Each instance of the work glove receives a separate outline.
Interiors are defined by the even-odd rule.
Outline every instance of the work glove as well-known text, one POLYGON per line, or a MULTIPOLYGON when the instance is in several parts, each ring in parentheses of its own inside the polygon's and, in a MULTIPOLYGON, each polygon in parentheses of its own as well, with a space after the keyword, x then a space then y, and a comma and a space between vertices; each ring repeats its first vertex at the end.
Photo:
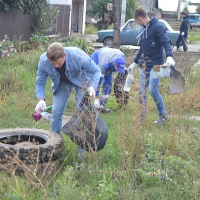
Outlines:
POLYGON ((89 87, 88 90, 89 95, 91 98, 95 98, 95 91, 94 87, 89 87))
POLYGON ((100 108, 100 104, 99 99, 95 99, 94 104, 94 105, 97 109, 100 108))
POLYGON ((46 104, 44 100, 40 100, 37 104, 35 108, 36 113, 37 112, 41 112, 45 111, 46 107, 46 104))
POLYGON ((183 32, 180 34, 183 36, 186 34, 183 32))
POLYGON ((128 73, 132 75, 134 72, 134 71, 138 66, 138 64, 134 62, 128 67, 128 73))
POLYGON ((171 56, 167 57, 167 58, 166 62, 167 66, 174 66, 175 64, 175 62, 171 56))

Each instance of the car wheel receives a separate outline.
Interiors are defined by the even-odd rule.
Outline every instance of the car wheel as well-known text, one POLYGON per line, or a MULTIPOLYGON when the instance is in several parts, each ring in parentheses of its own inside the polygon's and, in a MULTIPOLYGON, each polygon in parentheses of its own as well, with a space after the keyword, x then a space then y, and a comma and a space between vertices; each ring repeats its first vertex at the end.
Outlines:
POLYGON ((103 42, 104 46, 107 46, 112 47, 113 45, 113 38, 112 37, 108 37, 106 38, 105 38, 103 42))
POLYGON ((58 158, 57 154, 61 151, 64 146, 63 139, 59 134, 53 132, 37 129, 18 128, 14 129, 1 129, 0 132, 0 163, 5 163, 9 161, 7 160, 18 159, 28 164, 37 162, 40 163, 47 162, 51 160, 55 160, 58 158))

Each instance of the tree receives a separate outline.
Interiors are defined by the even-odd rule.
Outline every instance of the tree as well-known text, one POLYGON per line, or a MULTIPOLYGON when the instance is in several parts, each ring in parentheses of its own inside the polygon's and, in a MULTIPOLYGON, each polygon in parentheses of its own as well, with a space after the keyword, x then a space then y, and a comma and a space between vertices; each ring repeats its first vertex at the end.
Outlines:
POLYGON ((187 13, 185 14, 188 15, 189 13, 188 5, 187 7, 186 5, 183 10, 183 12, 187 13))
MULTIPOLYGON (((113 3, 113 0, 90 0, 91 8, 87 10, 87 14, 91 15, 89 16, 94 16, 97 21, 105 22, 104 15, 107 14, 107 3, 113 3)), ((135 0, 126 0, 126 22, 129 19, 133 18, 133 11, 135 10, 136 6, 135 0)))
POLYGON ((196 10, 197 13, 200 14, 200 4, 199 4, 196 10))
POLYGON ((92 8, 87 10, 87 14, 94 16, 97 21, 105 22, 104 21, 104 16, 107 12, 107 3, 112 3, 112 0, 90 0, 91 7, 92 8))
POLYGON ((12 9, 22 10, 25 15, 29 14, 33 14, 35 12, 39 13, 44 8, 48 5, 48 0, 1 0, 0 3, 0 10, 3 11, 7 11, 7 12, 12 9))
POLYGON ((136 4, 135 0, 126 0, 126 21, 133 18, 133 13, 136 7, 136 4))

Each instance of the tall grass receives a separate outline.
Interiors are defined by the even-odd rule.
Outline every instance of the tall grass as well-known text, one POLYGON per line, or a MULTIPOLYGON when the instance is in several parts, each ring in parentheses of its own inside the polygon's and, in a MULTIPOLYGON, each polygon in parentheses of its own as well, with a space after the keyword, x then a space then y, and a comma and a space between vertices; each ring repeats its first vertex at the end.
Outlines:
MULTIPOLYGON (((120 108, 116 102, 114 94, 112 93, 107 105, 112 111, 109 115, 100 114, 108 127, 109 135, 107 143, 104 149, 97 153, 88 153, 84 160, 79 160, 77 156, 77 147, 67 136, 63 135, 64 138, 65 148, 59 158, 59 167, 56 173, 43 179, 41 174, 26 173, 18 176, 4 172, 0 172, 0 199, 61 199, 59 200, 68 199, 136 199, 140 200, 147 199, 164 199, 169 200, 180 199, 198 199, 200 194, 199 190, 200 184, 198 178, 200 175, 200 123, 194 119, 188 117, 195 115, 200 115, 200 108, 199 101, 200 97, 199 84, 200 71, 198 66, 194 71, 187 71, 185 75, 187 85, 185 93, 174 95, 165 95, 168 84, 168 80, 162 81, 161 88, 162 93, 168 113, 171 116, 168 123, 163 126, 156 126, 152 123, 157 117, 157 108, 148 94, 148 116, 145 123, 139 123, 138 86, 139 82, 138 77, 138 69, 134 75, 134 82, 131 89, 129 103, 124 109, 120 108)), ((0 109, 0 129, 7 128, 22 127, 39 128, 50 130, 50 125, 49 121, 41 120, 36 124, 31 115, 37 102, 35 95, 35 83, 37 64, 39 57, 42 50, 34 51, 30 54, 21 54, 21 59, 13 58, 15 60, 3 60, 0 64, 0 77, 4 77, 7 71, 13 71, 12 77, 16 78, 16 83, 23 82, 23 88, 16 87, 17 84, 11 85, 13 89, 1 99, 4 90, 1 86, 0 109), (15 67, 17 69, 15 77, 15 67)), ((75 103, 73 94, 68 103, 65 114, 71 115, 75 112, 74 109, 75 103)), ((51 105, 52 101, 52 96, 50 88, 50 80, 48 80, 46 88, 46 97, 47 105, 51 105)))
POLYGON ((91 24, 92 25, 87 25, 85 28, 85 34, 97 35, 98 31, 97 27, 95 27, 95 26, 91 24))

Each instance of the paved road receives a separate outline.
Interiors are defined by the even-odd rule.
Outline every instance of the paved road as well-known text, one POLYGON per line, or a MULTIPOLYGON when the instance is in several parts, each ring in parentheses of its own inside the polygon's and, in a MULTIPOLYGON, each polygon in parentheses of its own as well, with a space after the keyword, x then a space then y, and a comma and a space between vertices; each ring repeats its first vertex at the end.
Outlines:
MULTIPOLYGON (((97 35, 86 35, 88 34, 84 35, 85 37, 86 38, 92 41, 93 42, 93 46, 98 47, 103 47, 103 44, 101 43, 97 43, 95 42, 98 37, 97 35)), ((188 47, 188 51, 191 52, 199 52, 200 48, 200 42, 198 42, 198 43, 194 45, 190 45, 189 43, 188 47)), ((131 49, 139 49, 139 46, 126 45, 122 45, 128 47, 131 49)), ((176 49, 175 47, 174 49, 176 49)))

